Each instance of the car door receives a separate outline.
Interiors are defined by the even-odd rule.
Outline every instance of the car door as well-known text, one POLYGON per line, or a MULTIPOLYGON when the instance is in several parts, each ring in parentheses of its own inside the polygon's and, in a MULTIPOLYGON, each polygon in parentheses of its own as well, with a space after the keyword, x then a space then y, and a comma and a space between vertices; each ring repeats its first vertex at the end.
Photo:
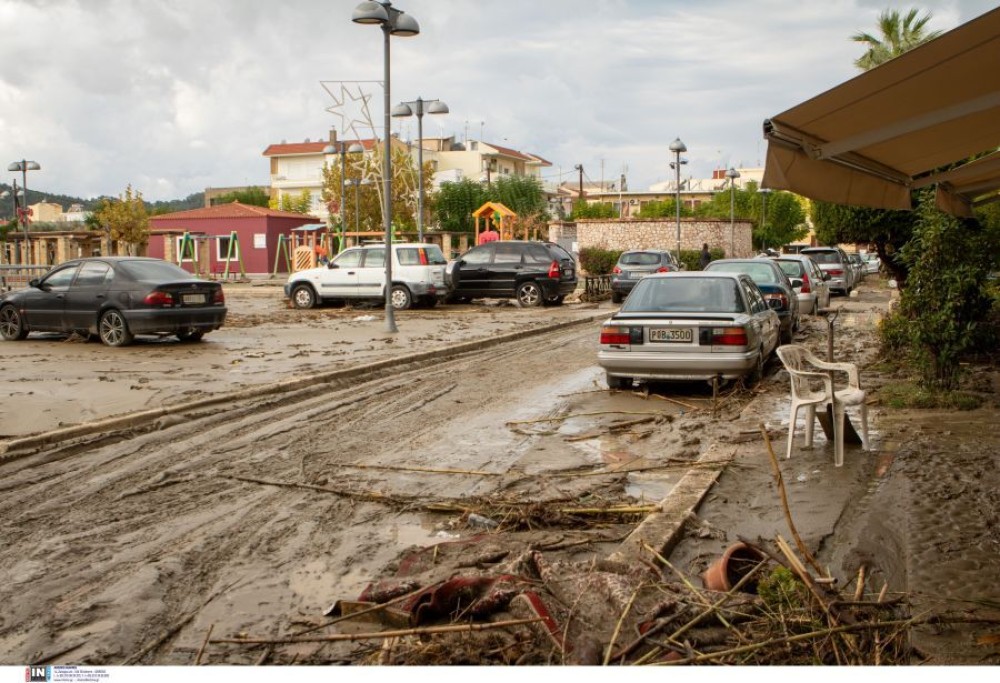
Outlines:
POLYGON ((319 296, 323 299, 346 299, 358 297, 358 276, 363 256, 363 248, 353 248, 345 251, 338 255, 321 273, 319 279, 319 296))
POLYGON ((67 293, 80 266, 80 262, 72 262, 57 268, 42 278, 32 290, 24 298, 24 314, 30 328, 34 330, 60 331, 65 330, 63 320, 67 293))
POLYGON ((743 276, 739 279, 748 303, 751 315, 751 324, 758 333, 765 355, 769 355, 778 344, 780 333, 780 322, 776 313, 772 310, 764 299, 759 289, 749 276, 743 276))
POLYGON ((496 242, 494 246, 494 253, 493 260, 489 267, 488 276, 490 296, 501 298, 514 296, 517 288, 520 284, 531 277, 525 274, 522 245, 514 243, 496 242))
POLYGON ((825 309, 829 307, 830 299, 830 289, 829 284, 824 273, 815 262, 810 259, 805 263, 809 275, 811 284, 816 293, 816 309, 825 309))
POLYGON ((461 296, 486 296, 489 289, 489 265, 492 258, 492 243, 472 248, 453 263, 452 270, 452 289, 461 296))
POLYGON ((108 290, 115 274, 109 263, 102 261, 85 261, 81 266, 71 286, 66 293, 63 321, 66 329, 83 331, 89 329, 96 324, 98 313, 107 302, 108 290))
POLYGON ((385 247, 371 247, 365 249, 362 262, 357 270, 357 296, 364 298, 383 298, 385 279, 385 261, 386 251, 385 247))

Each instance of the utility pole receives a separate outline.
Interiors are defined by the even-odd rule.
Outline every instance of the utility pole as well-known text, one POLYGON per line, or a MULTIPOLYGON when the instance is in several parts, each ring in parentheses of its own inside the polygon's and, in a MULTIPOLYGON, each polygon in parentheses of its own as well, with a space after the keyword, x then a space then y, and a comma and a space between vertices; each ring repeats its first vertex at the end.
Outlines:
POLYGON ((579 189, 578 198, 577 202, 582 208, 584 200, 583 179, 583 168, 582 164, 578 164, 574 167, 579 173, 579 189))

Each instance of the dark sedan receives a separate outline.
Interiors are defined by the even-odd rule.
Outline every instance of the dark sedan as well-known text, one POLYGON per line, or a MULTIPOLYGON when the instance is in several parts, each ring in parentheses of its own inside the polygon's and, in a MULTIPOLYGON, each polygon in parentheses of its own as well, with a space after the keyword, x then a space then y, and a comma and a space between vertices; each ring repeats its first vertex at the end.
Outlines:
POLYGON ((29 288, 8 293, 0 299, 0 336, 7 341, 23 340, 30 332, 80 333, 85 336, 96 335, 107 346, 122 346, 130 343, 136 335, 175 335, 182 341, 198 341, 206 333, 218 329, 223 325, 227 311, 221 284, 196 278, 178 266, 159 259, 135 257, 96 257, 72 260, 59 265, 42 277, 29 283, 29 288))
POLYGON ((781 268, 771 259, 724 259, 711 262, 704 270, 708 271, 745 273, 751 277, 769 303, 778 302, 776 309, 781 323, 781 344, 792 343, 794 332, 799 328, 799 307, 795 287, 802 287, 802 280, 797 278, 790 280, 781 268))

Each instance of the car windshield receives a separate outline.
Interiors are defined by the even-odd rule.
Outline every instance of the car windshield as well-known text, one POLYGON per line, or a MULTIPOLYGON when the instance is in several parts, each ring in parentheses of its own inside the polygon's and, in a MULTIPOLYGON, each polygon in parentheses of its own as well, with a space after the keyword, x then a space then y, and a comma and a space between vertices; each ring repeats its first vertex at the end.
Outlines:
POLYGON ((808 252, 808 256, 818 263, 823 264, 837 264, 841 262, 837 252, 829 251, 821 251, 819 252, 808 252))
POLYGON ((709 264, 706 270, 725 272, 744 273, 748 275, 758 284, 775 284, 779 283, 779 279, 775 271, 771 266, 770 262, 760 261, 762 262, 716 262, 709 264))
POLYGON ((628 252, 621 255, 619 262, 620 265, 638 266, 646 266, 655 265, 660 262, 660 258, 659 254, 648 252, 628 252))
POLYGON ((801 261, 785 260, 778 260, 776 262, 783 271, 790 277, 799 277, 804 271, 804 265, 801 261))
POLYGON ((623 312, 712 312, 731 313, 744 312, 744 308, 737 289, 736 281, 728 278, 687 278, 657 277, 640 281, 620 309, 623 312))
POLYGON ((119 263, 119 268, 125 272, 132 280, 148 282, 162 282, 195 279, 192 274, 178 266, 168 262, 153 260, 148 261, 137 260, 133 261, 123 261, 119 263))

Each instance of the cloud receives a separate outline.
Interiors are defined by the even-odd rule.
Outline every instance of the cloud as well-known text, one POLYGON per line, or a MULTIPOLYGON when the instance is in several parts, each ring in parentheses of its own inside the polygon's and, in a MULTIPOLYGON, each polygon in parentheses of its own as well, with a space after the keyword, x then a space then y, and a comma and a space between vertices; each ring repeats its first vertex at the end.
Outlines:
MULTIPOLYGON (((420 36, 392 39, 392 101, 440 98, 448 103, 452 114, 425 119, 425 134, 478 138, 537 154, 553 162, 550 179, 582 163, 589 178, 614 177, 627 165, 630 187, 641 188, 669 176, 667 145, 677 136, 686 141, 691 174, 704 175, 720 164, 756 164, 763 156, 761 121, 852 77, 859 48, 848 39, 853 32, 872 29, 885 5, 906 10, 910 4, 861 0, 830 0, 821 4, 786 0, 681 2, 672 0, 449 2, 406 0, 396 4, 421 22, 420 36)), ((129 182, 149 199, 173 199, 214 186, 268 183, 268 162, 260 153, 273 142, 323 138, 338 121, 327 109, 333 102, 319 81, 382 80, 382 32, 349 21, 355 0, 305 0, 281 4, 259 0, 0 0, 0 24, 11 27, 0 47, 0 159, 34 159, 43 166, 28 179, 31 188, 84 196, 120 193, 129 182)), ((932 29, 949 29, 992 8, 990 2, 934 0, 921 5, 934 13, 932 29)), ((414 121, 395 120, 404 137, 415 136, 414 121)), ((382 91, 371 83, 375 116, 380 119, 382 91)))

